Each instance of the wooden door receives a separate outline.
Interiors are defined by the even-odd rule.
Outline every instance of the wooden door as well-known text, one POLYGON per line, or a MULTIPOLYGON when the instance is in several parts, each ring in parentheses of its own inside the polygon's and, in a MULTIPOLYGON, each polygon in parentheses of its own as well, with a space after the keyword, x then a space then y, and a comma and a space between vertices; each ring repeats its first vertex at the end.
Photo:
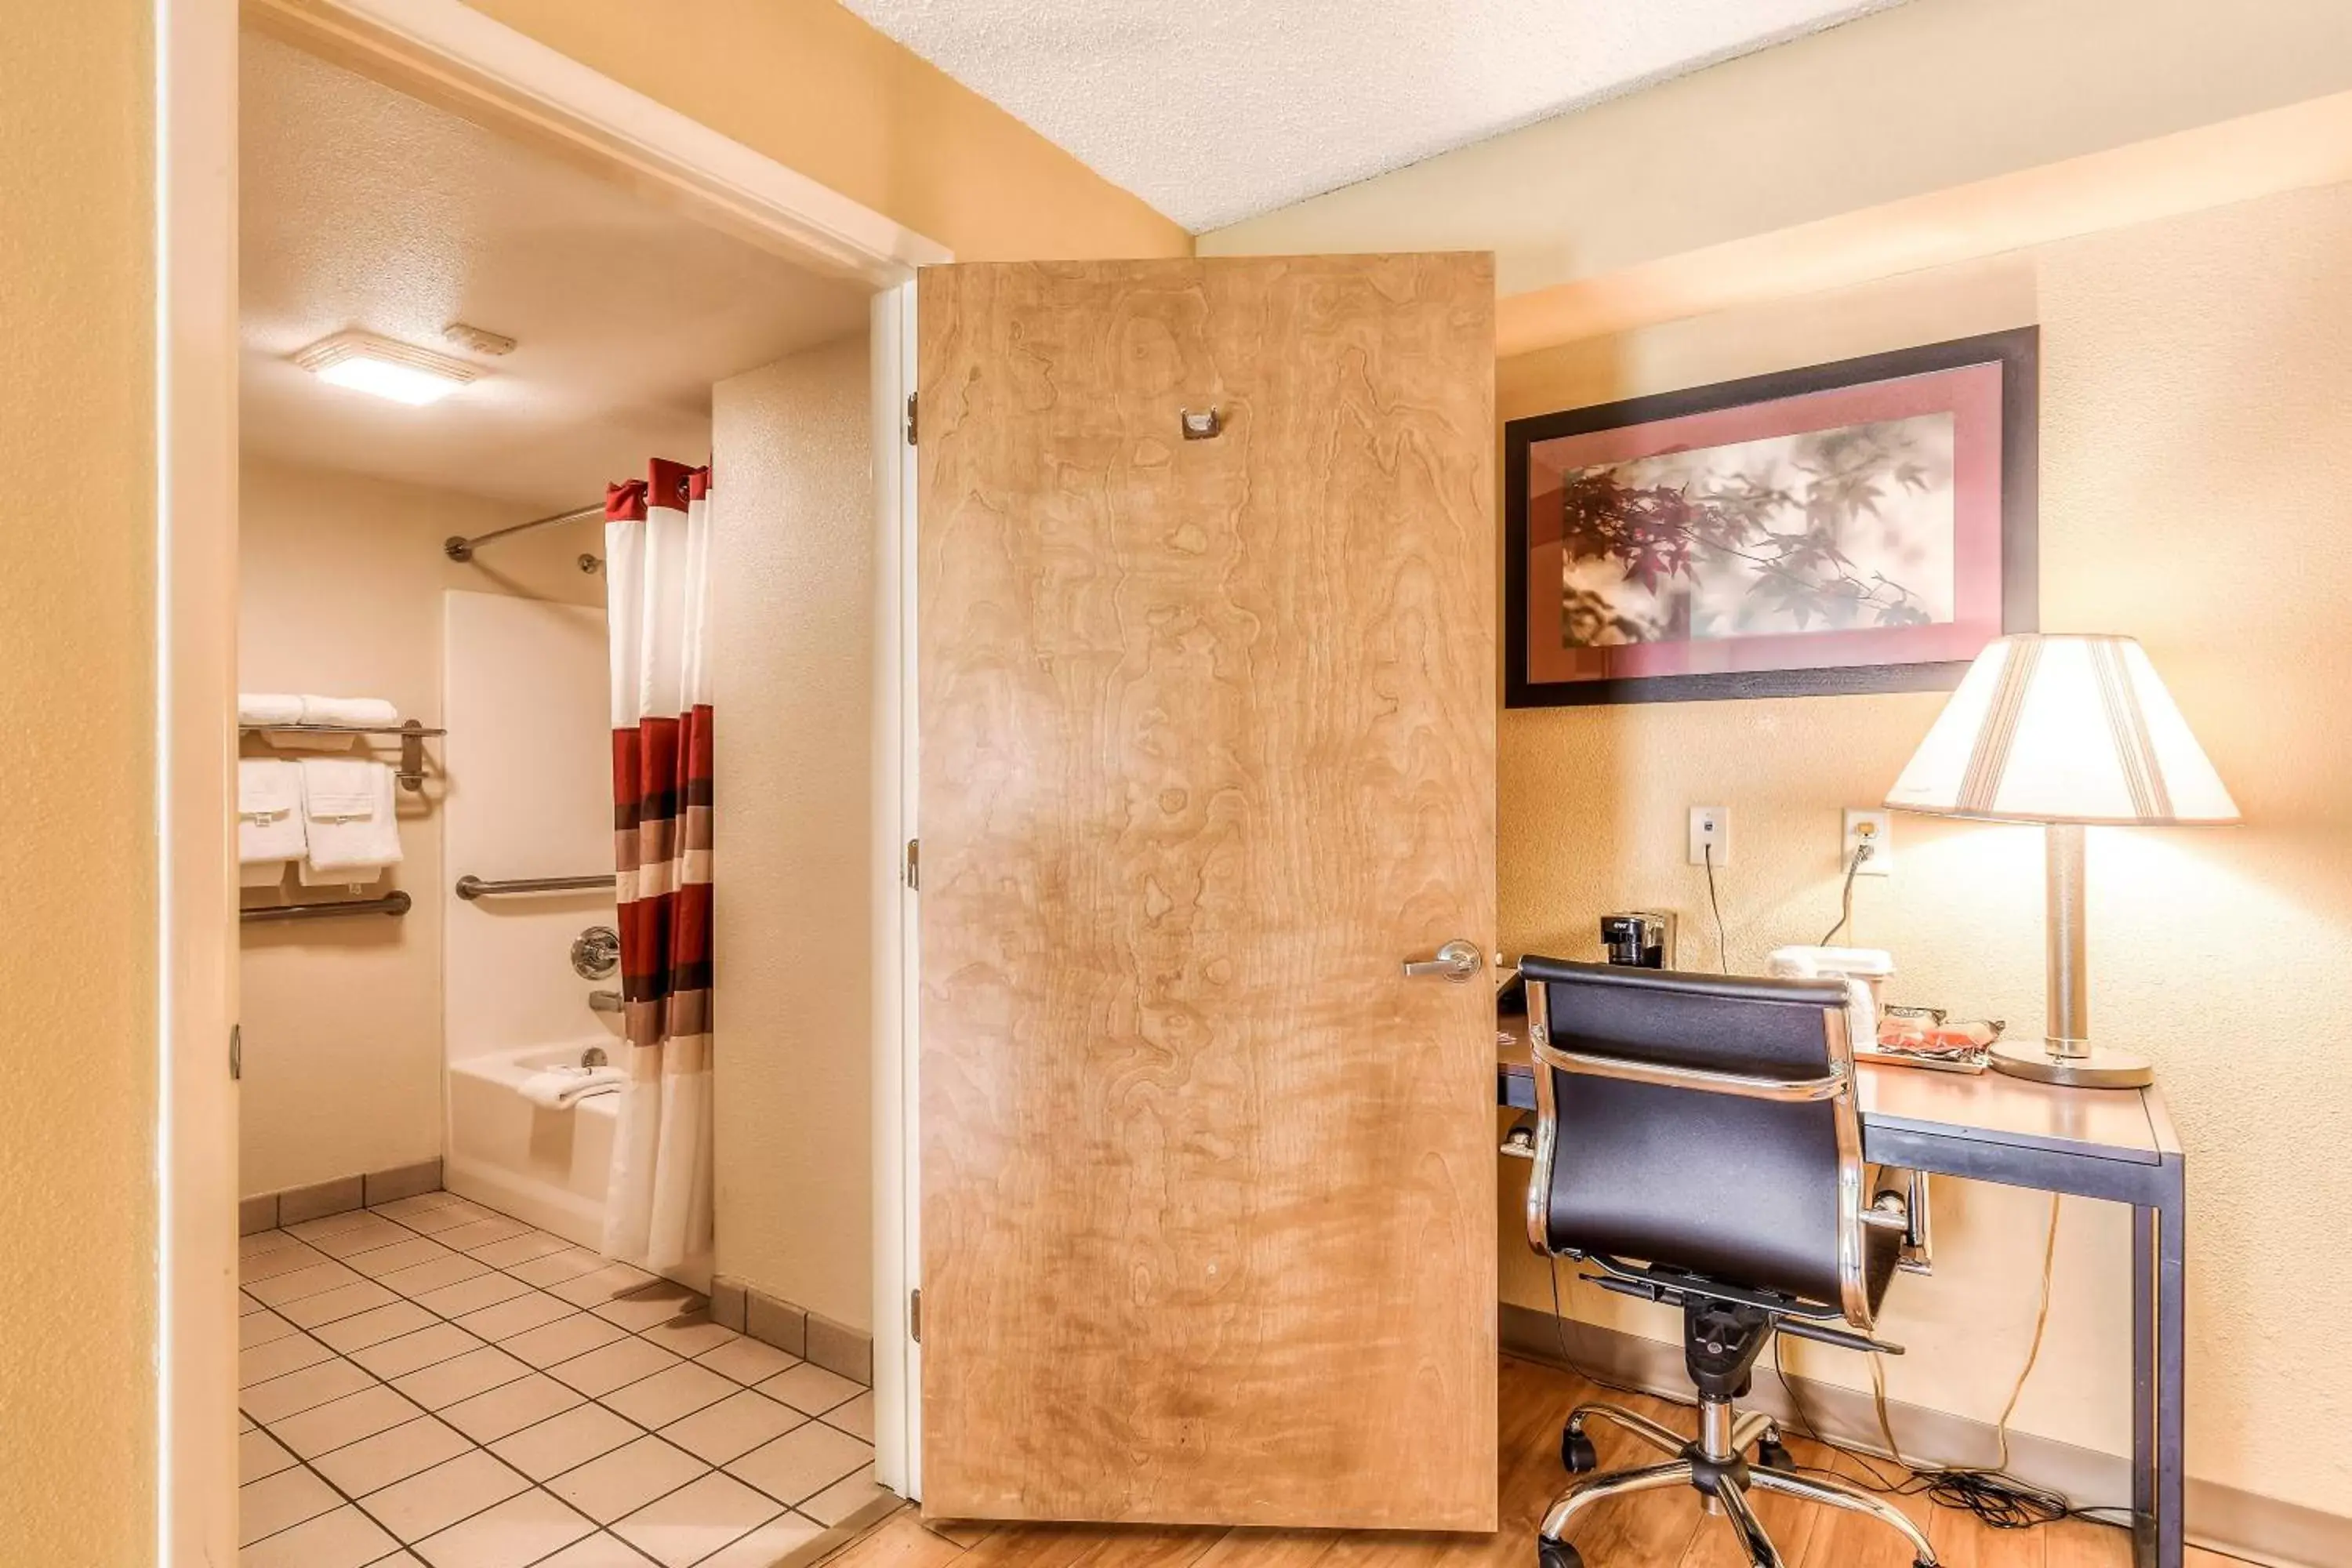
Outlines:
POLYGON ((1492 1530, 1496 1520, 1496 1241, 1492 973, 1458 984, 1402 972, 1454 938, 1493 951, 1496 548, 1491 258, 1453 255, 956 266, 924 271, 919 286, 920 1112, 924 1505, 936 1517, 1492 1530), (1219 434, 1186 439, 1181 411, 1217 415, 1219 434))

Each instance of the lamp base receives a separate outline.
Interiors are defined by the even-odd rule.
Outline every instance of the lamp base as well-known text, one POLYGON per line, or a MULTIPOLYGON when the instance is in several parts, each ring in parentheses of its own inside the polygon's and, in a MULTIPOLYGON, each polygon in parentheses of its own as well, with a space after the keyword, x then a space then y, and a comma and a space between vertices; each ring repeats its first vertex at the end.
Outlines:
POLYGON ((2064 1057, 2053 1054, 2046 1042, 2002 1041, 1990 1047, 1988 1063, 1994 1070, 2020 1079, 2068 1087, 2116 1089, 2145 1088, 2153 1082, 2152 1066, 2147 1058, 2136 1053, 2095 1046, 2087 1055, 2064 1057))

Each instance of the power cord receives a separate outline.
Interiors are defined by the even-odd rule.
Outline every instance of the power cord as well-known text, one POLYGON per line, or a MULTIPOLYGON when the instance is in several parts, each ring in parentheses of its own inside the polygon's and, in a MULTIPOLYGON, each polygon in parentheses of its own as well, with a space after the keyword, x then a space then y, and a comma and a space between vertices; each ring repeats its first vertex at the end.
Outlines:
POLYGON ((1948 1467, 1913 1463, 1903 1455, 1891 1428, 1882 1355, 1870 1352, 1874 1408, 1885 1450, 1883 1455, 1825 1436, 1807 1408, 1799 1385, 1782 1368, 1780 1334, 1773 1342, 1774 1369, 1789 1396, 1801 1430, 1812 1440, 1853 1457, 1865 1472, 1864 1489, 1887 1496, 1924 1496, 1937 1506, 1970 1512, 1992 1529, 2019 1530, 2052 1523, 2076 1515, 2089 1517, 2116 1510, 2075 1507, 2065 1497, 2031 1485, 2009 1474, 2011 1421, 2041 1352, 2051 1307, 2061 1198, 2053 1194, 2035 1325, 2028 1353, 1997 1423, 1997 1458, 1990 1468, 1948 1467), (1886 1457, 1910 1473, 1902 1479, 1890 1479, 1873 1461, 1886 1457))
POLYGON ((1841 900, 1840 919, 1823 935, 1815 945, 1827 947, 1851 923, 1853 914, 1854 885, 1861 865, 1874 854, 1873 845, 1865 840, 1857 845, 1844 877, 1841 900))
POLYGON ((1730 973, 1727 959, 1727 946, 1718 897, 1710 841, 1702 847, 1709 900, 1717 939, 1719 970, 1727 977, 1730 973))

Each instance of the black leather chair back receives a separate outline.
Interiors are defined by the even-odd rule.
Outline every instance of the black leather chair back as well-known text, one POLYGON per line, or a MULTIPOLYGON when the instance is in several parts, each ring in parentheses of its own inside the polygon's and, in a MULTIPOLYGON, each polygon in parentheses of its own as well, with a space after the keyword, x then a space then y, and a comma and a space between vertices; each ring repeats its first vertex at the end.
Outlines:
POLYGON ((1853 1297, 1842 1295, 1840 1215, 1847 1170, 1858 1180, 1858 1131, 1844 1047, 1847 994, 1842 983, 1722 977, 1527 957, 1519 965, 1530 991, 1530 1017, 1545 1023, 1551 1048, 1610 1061, 1788 1082, 1846 1074, 1843 1097, 1784 1100, 1616 1079, 1537 1064, 1539 1106, 1549 1100, 1552 1135, 1548 1181, 1540 1154, 1530 1200, 1530 1237, 1548 1251, 1601 1255, 1683 1269, 1721 1283, 1790 1294, 1853 1314, 1853 1297))

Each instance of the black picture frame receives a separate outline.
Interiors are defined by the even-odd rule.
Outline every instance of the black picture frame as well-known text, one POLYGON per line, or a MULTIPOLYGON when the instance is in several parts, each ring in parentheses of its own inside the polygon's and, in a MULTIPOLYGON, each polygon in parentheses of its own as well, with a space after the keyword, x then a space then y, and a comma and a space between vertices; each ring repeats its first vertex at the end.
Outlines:
POLYGON ((1505 627, 1507 709, 1950 689, 1958 685, 1970 661, 1952 660, 1682 675, 1530 684, 1528 676, 1528 525, 1529 448, 1535 442, 1984 363, 2001 365, 2000 423, 2001 628, 2005 634, 2038 630, 2039 329, 2031 326, 1612 403, 1511 420, 1505 425, 1505 627))

